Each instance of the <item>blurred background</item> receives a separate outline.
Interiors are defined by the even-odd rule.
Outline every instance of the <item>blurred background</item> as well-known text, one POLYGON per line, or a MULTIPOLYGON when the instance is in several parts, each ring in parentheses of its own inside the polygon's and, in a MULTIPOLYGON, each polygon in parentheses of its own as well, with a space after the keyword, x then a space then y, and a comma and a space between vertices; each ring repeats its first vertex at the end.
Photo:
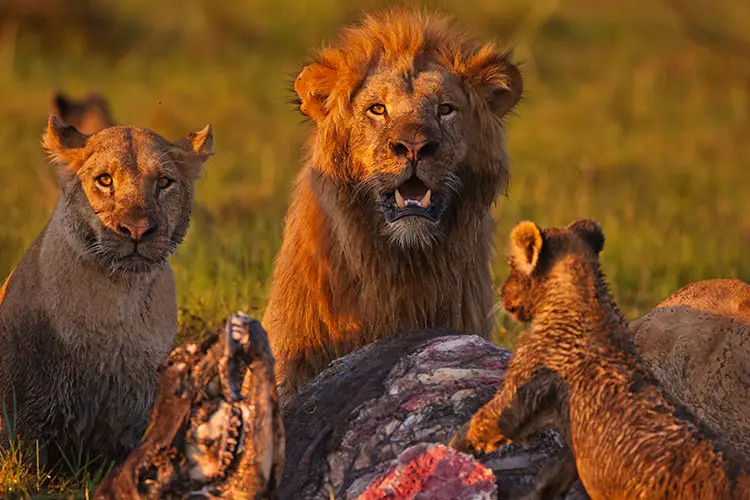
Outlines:
MULTIPOLYGON (((526 80, 526 95, 507 124, 512 173, 509 196, 499 200, 495 278, 499 286, 506 274, 507 234, 520 219, 532 219, 543 226, 568 224, 573 218, 592 217, 602 223, 607 239, 602 258, 615 295, 629 319, 645 312, 672 291, 691 281, 720 276, 750 279, 750 259, 744 251, 750 241, 750 216, 746 204, 750 174, 750 3, 743 0, 633 0, 617 3, 598 0, 447 0, 406 4, 449 12, 478 37, 491 38, 514 48, 526 80)), ((183 335, 189 335, 240 307, 260 317, 268 297, 273 258, 280 245, 282 226, 294 175, 299 170, 303 140, 309 128, 292 104, 291 83, 308 53, 333 38, 337 29, 357 19, 363 10, 383 7, 393 2, 374 0, 250 0, 226 2, 191 0, 0 0, 0 281, 9 273, 29 244, 43 229, 59 192, 53 174, 40 149, 39 140, 57 89, 74 98, 95 90, 108 98, 116 122, 150 128, 172 140, 213 123, 216 155, 197 184, 197 205, 188 238, 172 261, 176 273, 183 335)), ((513 344, 501 314, 498 342, 513 344)))

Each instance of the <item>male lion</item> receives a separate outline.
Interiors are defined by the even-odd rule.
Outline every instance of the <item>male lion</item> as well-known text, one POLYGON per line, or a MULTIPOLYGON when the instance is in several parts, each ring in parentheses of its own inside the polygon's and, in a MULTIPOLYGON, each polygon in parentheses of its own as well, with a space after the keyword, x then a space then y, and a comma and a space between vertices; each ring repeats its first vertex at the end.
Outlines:
POLYGON ((56 463, 62 453, 74 459, 79 447, 93 458, 119 460, 136 445, 145 428, 157 388, 156 368, 172 350, 177 326, 174 280, 168 260, 188 230, 194 181, 211 152, 213 138, 210 126, 173 143, 148 130, 117 126, 89 136, 59 122, 53 114, 43 138, 43 147, 57 164, 62 192, 48 225, 36 239, 4 285, 5 294, 0 303, 0 401, 3 405, 0 445, 17 436, 29 447, 39 440, 42 462, 56 463))
POLYGON ((361 24, 344 30, 337 45, 319 52, 299 74, 294 85, 302 113, 316 122, 308 142, 309 160, 298 177, 285 228, 283 244, 276 261, 270 302, 263 321, 276 359, 278 382, 288 388, 296 388, 323 369, 330 361, 365 344, 411 328, 446 328, 488 336, 493 328, 493 294, 489 267, 494 224, 489 210, 500 192, 506 188, 509 172, 504 143, 504 118, 522 96, 522 77, 505 52, 470 39, 442 16, 394 10, 366 17, 361 24))

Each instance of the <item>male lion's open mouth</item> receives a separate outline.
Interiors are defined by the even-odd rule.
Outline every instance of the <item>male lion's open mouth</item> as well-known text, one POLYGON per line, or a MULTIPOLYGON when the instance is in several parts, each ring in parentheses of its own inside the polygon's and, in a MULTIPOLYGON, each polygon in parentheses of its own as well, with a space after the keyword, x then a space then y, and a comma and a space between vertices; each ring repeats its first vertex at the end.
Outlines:
POLYGON ((402 218, 411 216, 422 217, 434 222, 438 222, 444 208, 444 198, 427 187, 416 175, 412 176, 393 191, 384 193, 381 197, 381 208, 387 222, 394 222, 402 218))

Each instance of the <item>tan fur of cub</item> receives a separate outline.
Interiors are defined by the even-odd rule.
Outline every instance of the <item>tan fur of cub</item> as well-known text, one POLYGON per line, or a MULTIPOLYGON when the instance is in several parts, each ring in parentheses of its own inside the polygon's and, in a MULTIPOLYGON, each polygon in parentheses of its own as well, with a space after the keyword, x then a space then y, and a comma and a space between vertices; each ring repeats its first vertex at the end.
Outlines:
POLYGON ((750 477, 740 456, 707 436, 706 429, 667 398, 639 359, 626 324, 609 291, 598 258, 604 244, 604 236, 598 224, 590 220, 579 220, 564 228, 539 229, 533 222, 521 222, 511 233, 511 270, 502 292, 503 307, 519 321, 532 321, 531 328, 520 336, 503 385, 495 397, 472 418, 467 430, 455 438, 453 444, 460 449, 488 452, 507 442, 530 437, 534 430, 551 425, 559 430, 572 450, 578 474, 592 499, 676 498, 693 499, 750 498, 750 477))

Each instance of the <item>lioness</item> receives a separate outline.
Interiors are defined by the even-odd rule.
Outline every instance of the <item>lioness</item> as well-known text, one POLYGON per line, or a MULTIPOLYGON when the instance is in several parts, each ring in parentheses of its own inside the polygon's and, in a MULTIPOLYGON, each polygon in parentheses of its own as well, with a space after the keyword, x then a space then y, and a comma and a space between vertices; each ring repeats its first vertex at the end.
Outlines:
POLYGON ((665 389, 750 461, 750 413, 746 410, 750 396, 750 285, 736 279, 710 279, 689 284, 669 296, 646 315, 632 322, 630 329, 643 360, 665 389))
POLYGON ((468 425, 451 441, 458 449, 487 453, 506 443, 528 441, 538 430, 552 425, 563 435, 572 454, 545 474, 543 485, 554 491, 537 491, 535 498, 557 498, 555 493, 566 490, 578 474, 591 499, 750 499, 750 469, 731 447, 723 447, 697 420, 666 394, 640 360, 624 319, 612 297, 598 259, 606 240, 599 224, 584 218, 565 227, 542 229, 530 221, 521 222, 511 231, 510 273, 502 289, 502 305, 517 321, 531 321, 531 327, 519 337, 508 371, 495 397, 474 415, 468 425))
POLYGON ((367 16, 361 24, 344 30, 337 45, 320 51, 299 74, 294 85, 301 112, 315 122, 308 142, 309 160, 299 175, 287 218, 282 247, 275 264, 270 302, 263 320, 276 359, 278 383, 295 389, 323 369, 332 360, 365 344, 410 328, 447 328, 487 336, 493 328, 493 294, 489 267, 494 224, 489 209, 507 185, 509 169, 504 143, 504 118, 522 96, 522 78, 506 53, 468 38, 443 16, 398 10, 367 16))
POLYGON ((62 192, 49 223, 24 256, 4 286, 5 295, 0 304, 0 394, 3 407, 1 443, 17 435, 30 447, 39 439, 42 462, 57 462, 61 453, 75 458, 79 446, 93 458, 119 460, 136 445, 146 426, 146 417, 157 389, 156 368, 172 350, 177 325, 174 280, 168 260, 188 230, 194 181, 211 152, 213 139, 210 126, 173 143, 148 130, 118 126, 87 136, 51 115, 42 145, 53 161, 60 165, 58 171, 62 192))
POLYGON ((105 97, 96 93, 88 93, 83 99, 77 100, 71 99, 61 92, 57 92, 54 97, 52 104, 53 111, 65 124, 73 126, 83 134, 93 134, 105 128, 116 125, 110 113, 109 105, 105 97))

